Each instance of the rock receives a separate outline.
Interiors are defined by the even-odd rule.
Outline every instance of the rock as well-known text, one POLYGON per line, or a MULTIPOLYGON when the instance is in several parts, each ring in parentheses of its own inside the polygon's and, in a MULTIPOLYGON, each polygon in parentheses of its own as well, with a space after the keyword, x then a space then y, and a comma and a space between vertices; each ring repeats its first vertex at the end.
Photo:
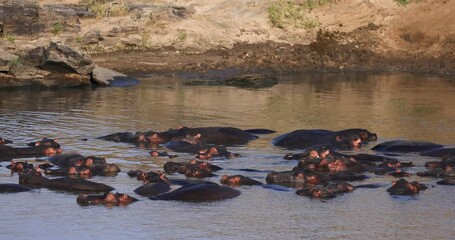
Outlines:
POLYGON ((268 76, 248 74, 249 75, 244 75, 223 80, 197 80, 189 82, 183 84, 196 86, 198 85, 221 86, 232 86, 240 88, 266 88, 271 87, 277 84, 278 80, 274 77, 268 76))
POLYGON ((33 0, 4 0, 0 2, 0 19, 3 23, 3 35, 9 34, 16 36, 30 36, 37 35, 41 32, 44 27, 44 22, 40 21, 39 12, 39 6, 37 2, 33 0))
POLYGON ((57 35, 64 32, 78 33, 81 30, 79 18, 75 9, 68 5, 62 4, 57 4, 55 5, 44 5, 42 10, 40 8, 40 20, 45 23, 44 27, 43 32, 50 33, 57 35))
POLYGON ((92 74, 92 82, 97 85, 108 86, 122 87, 138 85, 139 81, 135 79, 129 77, 124 74, 115 71, 110 69, 99 67, 95 67, 92 74))
POLYGON ((96 44, 103 40, 104 39, 102 35, 101 34, 100 30, 96 29, 97 30, 92 30, 84 34, 82 38, 82 43, 85 44, 96 44))
POLYGON ((277 84, 278 82, 277 78, 268 76, 256 75, 245 75, 237 77, 226 80, 226 85, 229 86, 233 86, 241 88, 266 88, 271 87, 277 84))
POLYGON ((14 61, 19 61, 19 57, 6 51, 2 49, 0 49, 0 72, 9 72, 9 70, 14 61))
MULTIPOLYGON (((16 48, 16 47, 13 41, 8 40, 3 38, 1 38, 1 30, 0 33, 0 49, 9 50, 15 50, 16 48)), ((0 22, 1 24, 1 19, 0 22)))
POLYGON ((84 75, 90 75, 95 67, 89 55, 73 49, 67 46, 61 45, 55 42, 51 42, 49 47, 44 51, 45 59, 44 63, 40 67, 45 70, 53 72, 68 73, 78 73, 84 75))
POLYGON ((89 75, 84 75, 73 73, 68 73, 64 74, 60 73, 52 73, 45 77, 47 78, 41 80, 41 81, 34 82, 34 84, 38 84, 47 87, 68 87, 87 86, 91 86, 92 84, 89 75))
POLYGON ((39 47, 37 47, 30 50, 21 56, 22 63, 29 66, 38 67, 44 64, 45 60, 45 54, 44 56, 45 48, 41 46, 39 47))
POLYGON ((33 80, 43 78, 50 73, 47 71, 41 70, 34 67, 28 66, 20 63, 10 68, 10 73, 14 76, 19 79, 26 80, 33 80))
POLYGON ((130 35, 126 38, 122 38, 121 40, 122 44, 129 46, 136 46, 138 47, 143 45, 142 39, 141 35, 137 34, 133 34, 131 35, 130 35))

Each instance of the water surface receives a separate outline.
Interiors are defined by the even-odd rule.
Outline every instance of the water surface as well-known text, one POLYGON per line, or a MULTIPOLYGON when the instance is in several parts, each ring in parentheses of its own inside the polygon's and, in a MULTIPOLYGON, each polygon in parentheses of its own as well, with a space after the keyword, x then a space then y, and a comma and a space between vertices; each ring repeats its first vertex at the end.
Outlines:
MULTIPOLYGON (((149 157, 150 148, 142 148, 129 144, 104 141, 95 138, 109 133, 129 131, 165 130, 179 126, 231 126, 243 129, 266 128, 276 130, 277 134, 265 135, 247 145, 227 148, 232 152, 241 153, 241 158, 229 160, 217 160, 213 163, 225 168, 210 180, 217 182, 223 174, 242 174, 264 182, 268 171, 291 170, 298 162, 282 160, 283 155, 292 151, 272 146, 269 142, 278 135, 298 129, 322 129, 339 130, 349 128, 365 128, 378 134, 379 142, 395 139, 424 140, 451 146, 455 146, 455 82, 450 78, 396 74, 353 74, 294 74, 279 76, 280 83, 268 89, 246 89, 216 86, 187 86, 177 77, 140 77, 141 85, 129 88, 67 89, 43 90, 0 90, 0 136, 14 141, 16 147, 45 137, 58 138, 64 151, 106 157, 108 161, 119 165, 122 170, 116 177, 94 177, 90 180, 109 184, 119 191, 138 197, 141 201, 125 207, 83 206, 76 205, 76 194, 40 189, 31 192, 1 195, 0 239, 104 239, 108 238, 123 239, 365 239, 452 239, 455 233, 455 187, 436 185, 436 179, 414 177, 409 178, 430 185, 428 189, 413 197, 392 197, 386 191, 393 179, 388 176, 377 176, 370 174, 366 183, 380 183, 384 186, 376 189, 359 189, 331 200, 318 200, 295 195, 295 189, 277 191, 256 186, 237 188, 243 193, 239 197, 225 201, 208 203, 192 203, 152 201, 134 194, 133 190, 140 186, 139 182, 128 177, 126 172, 132 169, 159 170, 168 159, 149 157), (254 168, 264 172, 238 172, 239 168, 254 168)), ((416 166, 406 171, 413 173, 424 170, 424 162, 437 159, 421 157, 415 154, 405 154, 399 160, 415 162, 416 166)), ((5 167, 8 163, 0 162, 0 183, 18 183, 18 176, 9 172, 5 167)), ((193 156, 179 153, 178 161, 188 161, 193 156)), ((370 149, 376 142, 362 148, 360 152, 373 153, 370 149)), ((35 159, 29 158, 29 162, 36 163, 35 159)), ((182 178, 177 175, 170 178, 182 178)))

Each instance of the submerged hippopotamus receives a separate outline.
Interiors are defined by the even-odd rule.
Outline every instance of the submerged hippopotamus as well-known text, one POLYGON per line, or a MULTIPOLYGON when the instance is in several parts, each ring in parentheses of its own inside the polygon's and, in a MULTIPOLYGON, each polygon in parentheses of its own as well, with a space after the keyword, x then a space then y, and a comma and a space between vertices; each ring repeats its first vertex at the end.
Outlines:
POLYGON ((455 185, 455 176, 447 176, 449 177, 445 177, 441 180, 436 183, 439 185, 453 185, 451 186, 455 185))
POLYGON ((0 138, 0 145, 10 144, 14 142, 13 141, 5 139, 1 137, 0 138))
POLYGON ((279 146, 290 149, 306 149, 306 148, 318 145, 327 145, 333 148, 338 149, 349 149, 356 148, 360 147, 362 142, 368 142, 377 140, 377 134, 372 133, 365 129, 348 129, 340 131, 335 131, 319 129, 314 130, 296 130, 292 132, 287 133, 277 137, 272 142, 275 146, 279 146))
POLYGON ((139 195, 146 197, 153 197, 167 192, 171 190, 170 184, 166 182, 162 181, 159 181, 155 182, 149 182, 135 189, 134 192, 139 195))
POLYGON ((138 201, 137 199, 126 194, 118 193, 112 193, 108 192, 110 193, 98 194, 89 194, 91 195, 84 194, 80 194, 78 195, 76 200, 78 204, 83 205, 96 205, 101 204, 109 206, 112 206, 127 205, 136 201, 138 201))
POLYGON ((223 185, 233 186, 248 185, 262 185, 262 183, 258 181, 242 175, 234 175, 230 176, 226 175, 223 175, 220 181, 223 185))
POLYGON ((427 187, 423 184, 421 184, 415 181, 411 182, 409 182, 404 179, 400 179, 400 180, 392 182, 392 186, 386 190, 392 195, 414 195, 420 192, 420 190, 425 190, 427 187))
POLYGON ((222 169, 221 167, 214 165, 210 163, 194 160, 191 160, 187 163, 169 162, 165 163, 163 167, 165 172, 169 174, 178 173, 183 174, 188 177, 193 178, 202 178, 215 176, 217 176, 211 172, 217 171, 222 169))
POLYGON ((40 172, 36 171, 34 168, 25 172, 19 176, 19 184, 34 187, 41 187, 50 189, 55 190, 60 190, 76 192, 108 192, 115 189, 107 185, 86 180, 78 178, 60 178, 50 179, 42 176, 40 172))
POLYGON ((15 147, 0 145, 0 161, 9 161, 12 159, 17 158, 38 157, 51 156, 57 154, 62 153, 63 150, 61 149, 59 144, 55 141, 51 139, 45 139, 39 142, 34 142, 35 145, 28 147, 15 147))
POLYGON ((7 183, 2 183, 4 184, 0 184, 0 193, 12 193, 23 192, 32 190, 32 189, 25 186, 19 184, 7 183))
POLYGON ((437 149, 431 150, 419 153, 423 156, 437 157, 442 158, 446 158, 455 157, 455 148, 439 148, 437 149))
POLYGON ((372 148, 372 150, 376 151, 385 152, 397 152, 402 153, 419 152, 423 152, 442 148, 444 147, 443 145, 422 141, 416 141, 398 140, 394 140, 392 141, 384 142, 377 145, 372 148))
POLYGON ((139 145, 148 144, 162 144, 172 140, 172 139, 180 137, 180 133, 174 129, 170 129, 167 131, 161 132, 157 132, 150 130, 151 131, 141 132, 139 131, 134 134, 130 132, 120 132, 111 134, 103 136, 97 138, 110 141, 119 142, 131 143, 139 145))
POLYGON ((14 162, 16 161, 11 160, 10 165, 5 166, 13 172, 21 172, 30 169, 34 168, 33 164, 29 164, 27 161, 23 162, 14 162))
POLYGON ((114 176, 121 171, 119 167, 115 164, 107 163, 105 158, 100 157, 90 156, 85 157, 79 154, 75 153, 68 154, 63 154, 55 156, 49 158, 48 161, 60 167, 60 169, 49 169, 45 171, 46 174, 53 175, 69 175, 90 176, 95 175, 110 176, 114 176))
POLYGON ((334 182, 332 183, 328 183, 322 186, 316 186, 309 188, 304 188, 296 191, 296 194, 302 196, 307 196, 315 198, 333 198, 340 194, 354 191, 355 187, 348 183, 344 182, 334 182))
POLYGON ((207 144, 224 145, 228 146, 237 145, 242 145, 247 143, 252 140, 258 139, 258 136, 251 134, 249 131, 245 131, 237 128, 231 127, 199 127, 193 128, 183 127, 178 129, 178 130, 182 136, 192 135, 192 136, 200 134, 201 138, 201 143, 207 144))
POLYGON ((201 183, 195 183, 182 186, 182 187, 171 192, 162 194, 157 196, 149 199, 156 200, 173 200, 178 201, 197 202, 201 202, 216 201, 234 198, 240 195, 241 193, 240 191, 227 187, 218 185, 218 184, 211 182, 205 182, 201 183))

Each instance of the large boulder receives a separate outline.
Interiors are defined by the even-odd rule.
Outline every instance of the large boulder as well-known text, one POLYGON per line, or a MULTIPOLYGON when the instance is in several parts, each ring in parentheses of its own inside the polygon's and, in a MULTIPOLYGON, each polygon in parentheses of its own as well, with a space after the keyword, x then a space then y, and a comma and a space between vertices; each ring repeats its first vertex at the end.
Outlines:
POLYGON ((71 48, 70 47, 53 42, 51 42, 48 48, 44 49, 44 62, 39 67, 43 69, 51 72, 70 73, 76 73, 84 75, 90 75, 95 67, 89 55, 71 48))
POLYGON ((0 0, 0 20, 2 23, 2 32, 3 36, 7 35, 24 36, 31 36, 36 35, 41 32, 44 27, 44 22, 40 21, 39 14, 39 6, 36 1, 32 0, 0 0))
POLYGON ((94 84, 103 86, 107 86, 124 87, 138 85, 139 81, 126 75, 113 70, 96 66, 98 67, 95 67, 92 73, 92 80, 94 84))

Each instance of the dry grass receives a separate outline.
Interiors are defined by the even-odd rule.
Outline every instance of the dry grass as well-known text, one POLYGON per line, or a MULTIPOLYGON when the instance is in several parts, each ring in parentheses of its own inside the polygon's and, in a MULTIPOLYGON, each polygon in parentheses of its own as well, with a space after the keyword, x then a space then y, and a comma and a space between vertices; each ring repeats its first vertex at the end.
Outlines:
POLYGON ((86 0, 82 1, 82 3, 88 6, 89 6, 90 10, 96 14, 97 16, 101 18, 106 17, 113 17, 124 16, 128 13, 128 9, 125 2, 123 0, 119 1, 107 0, 86 0))
POLYGON ((311 17, 311 11, 315 8, 327 4, 333 0, 306 0, 302 1, 294 0, 278 0, 273 2, 272 2, 268 9, 269 18, 273 26, 284 29, 291 28, 303 28, 309 30, 315 29, 319 24, 316 18, 311 17))

